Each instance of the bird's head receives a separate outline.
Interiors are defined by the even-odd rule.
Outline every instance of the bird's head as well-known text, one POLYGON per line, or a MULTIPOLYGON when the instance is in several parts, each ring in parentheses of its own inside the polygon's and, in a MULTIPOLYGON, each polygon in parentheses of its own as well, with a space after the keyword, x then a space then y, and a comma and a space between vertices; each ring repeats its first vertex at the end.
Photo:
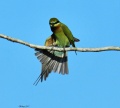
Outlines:
POLYGON ((60 26, 60 21, 56 18, 52 18, 49 20, 49 24, 51 28, 55 28, 60 26))

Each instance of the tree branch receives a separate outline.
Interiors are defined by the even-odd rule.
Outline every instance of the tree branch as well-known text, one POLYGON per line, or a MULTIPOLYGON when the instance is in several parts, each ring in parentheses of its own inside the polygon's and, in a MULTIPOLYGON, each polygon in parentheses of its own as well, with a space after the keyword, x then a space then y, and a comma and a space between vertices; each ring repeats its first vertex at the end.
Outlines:
MULTIPOLYGON (((63 48, 51 47, 42 46, 31 44, 27 42, 17 39, 11 37, 1 34, 0 33, 0 38, 3 38, 8 40, 14 42, 21 44, 22 44, 31 48, 32 48, 36 49, 34 48, 42 49, 51 50, 52 49, 58 51, 64 51, 64 49, 63 48)), ((109 51, 114 51, 112 50, 116 51, 120 51, 120 47, 110 46, 106 47, 96 48, 72 48, 74 47, 65 48, 66 51, 72 51, 87 52, 94 52, 109 51)))

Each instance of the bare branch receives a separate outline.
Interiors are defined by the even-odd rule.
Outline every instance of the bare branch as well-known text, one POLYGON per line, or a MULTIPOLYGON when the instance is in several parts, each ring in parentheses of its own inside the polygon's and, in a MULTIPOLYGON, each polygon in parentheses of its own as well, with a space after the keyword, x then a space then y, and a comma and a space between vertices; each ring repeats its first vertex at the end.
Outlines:
MULTIPOLYGON (((54 48, 50 47, 42 46, 31 44, 29 43, 18 39, 12 38, 8 36, 1 34, 0 33, 0 38, 3 38, 8 40, 14 42, 21 44, 22 44, 31 48, 32 48, 36 49, 34 48, 43 49, 51 50, 52 49, 58 51, 64 51, 64 49, 63 48, 59 48, 55 47, 54 48)), ((112 50, 116 51, 120 51, 120 47, 110 46, 106 47, 96 48, 72 48, 74 47, 65 48, 66 51, 72 51, 87 52, 94 52, 109 51, 114 51, 112 50)))

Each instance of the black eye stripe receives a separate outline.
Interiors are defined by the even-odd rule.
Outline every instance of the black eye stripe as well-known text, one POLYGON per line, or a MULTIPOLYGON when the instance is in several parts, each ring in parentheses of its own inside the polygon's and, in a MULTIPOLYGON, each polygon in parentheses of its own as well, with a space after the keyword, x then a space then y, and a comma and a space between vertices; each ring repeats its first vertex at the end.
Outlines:
POLYGON ((56 22, 50 22, 50 24, 56 24, 60 22, 58 21, 56 22))
POLYGON ((56 24, 60 22, 58 21, 56 22, 54 23, 56 24))

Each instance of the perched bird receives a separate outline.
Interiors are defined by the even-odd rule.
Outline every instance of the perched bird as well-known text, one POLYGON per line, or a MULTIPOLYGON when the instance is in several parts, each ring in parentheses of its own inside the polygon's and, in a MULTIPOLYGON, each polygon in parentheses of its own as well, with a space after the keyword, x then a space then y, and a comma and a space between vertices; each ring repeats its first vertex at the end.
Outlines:
MULTIPOLYGON (((41 80, 42 83, 43 79, 46 80, 47 76, 48 78, 49 73, 53 72, 51 71, 57 72, 63 74, 68 74, 67 52, 65 51, 59 52, 61 51, 45 50, 36 49, 36 53, 35 54, 42 64, 42 69, 41 73, 38 78, 35 82, 34 84, 37 85, 40 80, 41 80)), ((45 45, 46 46, 59 47, 61 48, 70 47, 71 44, 74 48, 75 46, 75 42, 81 41, 80 40, 74 37, 73 37, 72 33, 68 27, 57 19, 58 18, 51 18, 49 21, 50 29, 51 27, 52 34, 47 40, 46 38, 45 45)))

